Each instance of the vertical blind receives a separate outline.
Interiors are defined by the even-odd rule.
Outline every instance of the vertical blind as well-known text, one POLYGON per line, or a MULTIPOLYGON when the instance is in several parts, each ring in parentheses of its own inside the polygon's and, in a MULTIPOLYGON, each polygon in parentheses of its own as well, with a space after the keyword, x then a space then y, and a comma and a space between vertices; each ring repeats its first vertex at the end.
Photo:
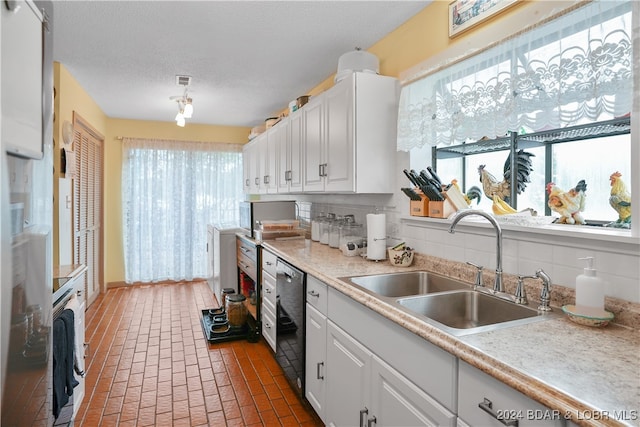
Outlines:
POLYGON ((154 282, 166 280, 189 280, 206 277, 207 269, 206 241, 208 224, 238 223, 238 204, 243 199, 242 186, 242 146, 238 144, 171 141, 123 138, 122 194, 123 206, 123 233, 126 282, 154 282))
POLYGON ((540 25, 405 86, 402 91, 399 112, 397 149, 403 151, 424 146, 448 145, 465 141, 503 136, 509 131, 536 131, 604 120, 630 113, 633 100, 632 25, 632 1, 593 1, 554 20, 540 25))

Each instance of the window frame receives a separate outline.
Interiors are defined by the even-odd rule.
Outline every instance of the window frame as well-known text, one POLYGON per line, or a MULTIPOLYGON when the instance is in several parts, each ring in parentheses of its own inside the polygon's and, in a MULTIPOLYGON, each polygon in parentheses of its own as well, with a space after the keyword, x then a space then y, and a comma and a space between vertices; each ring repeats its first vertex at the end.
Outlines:
MULTIPOLYGON (((552 182, 552 167, 551 162, 553 146, 561 143, 581 141, 605 137, 631 134, 631 117, 627 115, 622 117, 609 120, 557 129, 548 130, 529 134, 520 134, 510 131, 510 135, 500 138, 463 143, 457 145, 432 147, 432 164, 437 173, 438 159, 462 158, 462 175, 460 179, 462 190, 467 191, 469 187, 466 182, 467 157, 475 155, 499 151, 509 151, 510 158, 515 160, 515 153, 520 149, 545 147, 545 158, 544 183, 552 182)), ((518 197, 516 186, 511 186, 510 203, 513 208, 518 209, 517 201, 518 197)), ((594 219, 589 219, 588 224, 600 226, 610 221, 594 219)), ((545 210, 545 216, 551 215, 551 211, 547 204, 549 195, 545 192, 544 198, 545 210)), ((512 165, 510 182, 515 182, 517 171, 512 165)))

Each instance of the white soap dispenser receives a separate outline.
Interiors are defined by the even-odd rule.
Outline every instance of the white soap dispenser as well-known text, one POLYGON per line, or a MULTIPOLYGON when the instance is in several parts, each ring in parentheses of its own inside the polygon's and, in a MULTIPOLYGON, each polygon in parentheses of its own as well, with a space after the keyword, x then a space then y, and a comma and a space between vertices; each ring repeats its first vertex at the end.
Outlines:
POLYGON ((593 257, 578 258, 587 262, 587 267, 584 269, 584 273, 577 276, 576 279, 576 307, 586 307, 604 310, 604 282, 596 275, 596 271, 593 267, 593 257))

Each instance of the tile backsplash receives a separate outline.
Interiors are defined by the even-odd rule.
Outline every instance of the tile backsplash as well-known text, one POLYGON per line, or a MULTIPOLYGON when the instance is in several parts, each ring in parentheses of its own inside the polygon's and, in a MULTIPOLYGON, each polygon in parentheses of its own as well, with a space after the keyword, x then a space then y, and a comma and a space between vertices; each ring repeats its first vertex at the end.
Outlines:
MULTIPOLYGON (((589 256, 594 257, 597 273, 606 283, 605 295, 634 303, 640 303, 640 255, 637 242, 624 239, 620 243, 614 239, 606 240, 584 237, 570 237, 548 233, 540 234, 536 232, 505 230, 503 238, 503 269, 504 273, 530 275, 542 268, 551 278, 553 284, 575 289, 575 277, 583 272, 584 262, 577 258, 589 256)), ((496 259, 496 243, 494 231, 491 227, 459 227, 454 235, 448 232, 450 220, 417 220, 395 206, 395 199, 381 196, 330 196, 324 195, 308 196, 304 195, 298 201, 300 219, 303 226, 309 227, 312 219, 321 213, 333 212, 339 215, 354 214, 356 222, 364 224, 366 234, 366 214, 378 212, 387 214, 387 234, 390 243, 404 241, 418 252, 423 254, 460 262, 470 261, 484 266, 488 269, 495 269, 496 259)))

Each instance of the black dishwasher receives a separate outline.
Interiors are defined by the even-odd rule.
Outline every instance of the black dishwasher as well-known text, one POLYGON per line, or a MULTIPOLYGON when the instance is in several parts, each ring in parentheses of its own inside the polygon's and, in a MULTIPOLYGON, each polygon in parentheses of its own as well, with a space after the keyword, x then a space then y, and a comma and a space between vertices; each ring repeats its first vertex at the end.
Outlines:
POLYGON ((277 322, 276 335, 276 360, 282 368, 287 379, 295 390, 304 397, 304 389, 305 339, 305 298, 306 278, 305 273, 278 258, 277 262, 276 289, 277 294, 276 309, 277 322))

